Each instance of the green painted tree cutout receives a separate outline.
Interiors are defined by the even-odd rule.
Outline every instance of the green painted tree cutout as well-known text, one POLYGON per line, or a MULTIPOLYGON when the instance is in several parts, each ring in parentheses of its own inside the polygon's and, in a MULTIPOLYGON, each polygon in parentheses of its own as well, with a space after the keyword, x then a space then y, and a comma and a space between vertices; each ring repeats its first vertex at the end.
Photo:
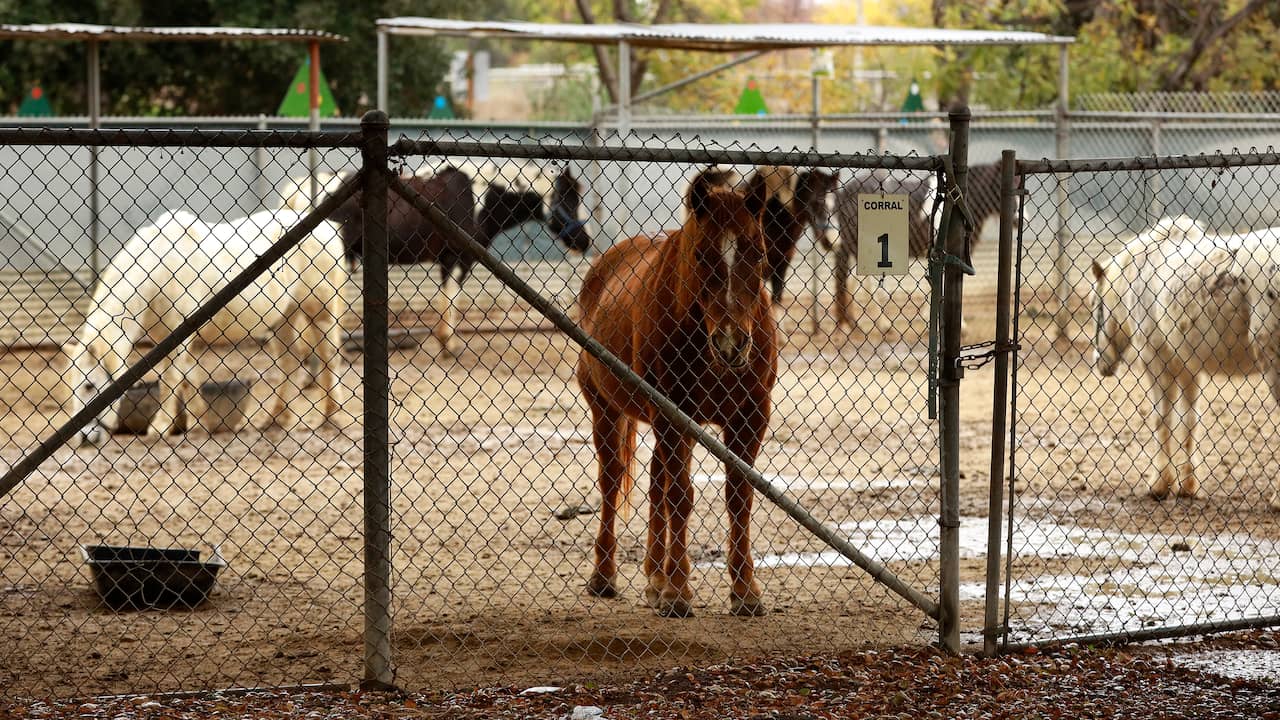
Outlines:
MULTIPOLYGON (((288 117, 310 117, 309 57, 302 64, 291 82, 288 90, 277 111, 277 115, 288 117)), ((320 116, 325 117, 339 116, 339 111, 322 69, 319 75, 320 101, 320 116)))

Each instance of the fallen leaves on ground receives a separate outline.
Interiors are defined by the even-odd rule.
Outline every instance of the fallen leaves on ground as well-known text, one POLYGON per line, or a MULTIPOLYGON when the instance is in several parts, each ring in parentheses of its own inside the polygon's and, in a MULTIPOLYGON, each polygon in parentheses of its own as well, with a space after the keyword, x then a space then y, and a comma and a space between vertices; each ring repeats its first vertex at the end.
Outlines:
POLYGON ((526 719, 599 718, 606 720, 638 718, 799 720, 866 717, 923 720, 934 718, 1167 718, 1249 718, 1280 720, 1280 683, 1226 678, 1173 664, 1170 656, 1200 648, 1276 648, 1280 631, 1260 631, 1196 644, 1139 646, 1117 649, 1066 648, 985 658, 970 655, 952 656, 930 649, 881 650, 831 657, 782 658, 673 669, 625 684, 604 686, 574 685, 525 693, 523 687, 492 687, 460 692, 403 693, 258 691, 243 693, 220 692, 190 697, 128 697, 0 703, 0 718, 108 718, 112 720, 287 719, 363 718, 392 720, 422 718, 526 719))

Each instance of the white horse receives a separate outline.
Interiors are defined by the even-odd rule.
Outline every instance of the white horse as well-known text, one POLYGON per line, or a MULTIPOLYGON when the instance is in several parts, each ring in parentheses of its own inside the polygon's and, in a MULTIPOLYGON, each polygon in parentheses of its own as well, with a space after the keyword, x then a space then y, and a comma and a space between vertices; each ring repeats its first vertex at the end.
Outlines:
MULTIPOLYGON (((1280 308, 1274 300, 1280 287, 1266 275, 1265 268, 1276 267, 1280 244, 1280 227, 1240 235, 1210 236, 1194 219, 1166 218, 1128 243, 1120 253, 1091 267, 1095 282, 1093 297, 1095 328, 1094 367, 1102 377, 1112 377, 1131 344, 1151 384, 1159 449, 1150 495, 1164 499, 1177 484, 1179 497, 1195 496, 1199 487, 1195 454, 1202 376, 1207 373, 1242 375, 1264 368, 1274 397, 1280 403, 1280 308)), ((1280 496, 1271 495, 1271 506, 1280 511, 1280 496)))
MULTIPOLYGON (((104 269, 83 327, 65 350, 70 360, 68 379, 72 389, 72 413, 77 412, 124 368, 130 352, 139 340, 161 340, 300 220, 302 214, 289 210, 264 211, 227 223, 208 225, 186 211, 165 212, 153 224, 139 229, 104 269)), ((347 278, 338 226, 324 222, 206 323, 200 331, 159 364, 161 405, 146 433, 158 437, 172 432, 196 390, 189 376, 195 368, 192 341, 237 343, 269 333, 268 350, 274 354, 283 380, 273 389, 274 404, 265 424, 290 428, 296 420, 284 396, 285 385, 292 385, 297 396, 302 390, 289 378, 309 352, 321 359, 319 382, 326 392, 323 410, 326 421, 339 407, 336 369, 340 289, 347 278)), ((102 442, 118 420, 114 404, 80 431, 81 444, 102 442)))

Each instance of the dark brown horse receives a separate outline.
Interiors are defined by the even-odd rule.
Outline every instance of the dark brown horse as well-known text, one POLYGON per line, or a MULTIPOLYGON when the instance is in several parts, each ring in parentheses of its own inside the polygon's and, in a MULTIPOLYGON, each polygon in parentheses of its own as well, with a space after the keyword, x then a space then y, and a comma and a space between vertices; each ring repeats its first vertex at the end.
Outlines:
POLYGON ((763 229, 766 240, 766 273, 771 287, 773 304, 781 304, 784 295, 786 275, 797 249, 798 242, 806 225, 812 226, 820 242, 826 242, 824 237, 831 227, 827 196, 836 189, 839 174, 816 170, 798 172, 788 166, 760 166, 747 178, 743 190, 749 192, 758 185, 764 186, 767 198, 764 214, 763 229))
MULTIPOLYGON (((695 178, 686 195, 687 220, 678 231, 626 239, 599 256, 586 275, 579 300, 583 327, 696 421, 720 425, 726 446, 749 464, 755 461, 768 424, 777 366, 775 329, 765 288, 765 247, 761 224, 765 200, 762 186, 745 196, 720 188, 727 182, 722 171, 704 171, 695 178)), ((687 528, 694 503, 690 466, 693 441, 585 351, 580 357, 576 376, 592 414, 594 443, 597 450, 602 509, 589 592, 606 598, 617 594, 615 519, 633 484, 632 470, 638 422, 651 423, 656 439, 649 486, 650 512, 644 567, 647 603, 665 617, 692 614, 687 528)), ((749 535, 752 488, 744 474, 726 468, 725 498, 729 516, 728 568, 731 582, 730 609, 736 615, 757 615, 766 612, 754 577, 749 535)))
MULTIPOLYGON (((893 174, 883 170, 855 173, 837 192, 835 204, 839 225, 839 242, 835 248, 835 312, 837 325, 854 326, 849 313, 850 298, 848 280, 853 264, 857 261, 858 195, 864 193, 907 194, 909 206, 908 233, 909 256, 915 258, 927 257, 933 242, 935 231, 934 222, 941 219, 933 214, 937 196, 936 177, 929 176, 893 174)), ((976 245, 986 220, 999 214, 1001 170, 1000 163, 973 165, 968 171, 966 199, 975 224, 972 240, 976 245)))
MULTIPOLYGON (((549 230, 571 250, 583 252, 590 248, 591 239, 582 222, 576 221, 581 207, 581 186, 567 168, 557 175, 549 202, 552 220, 547 219, 542 196, 529 190, 515 190, 495 184, 487 185, 478 211, 471 177, 454 167, 447 167, 432 177, 405 176, 401 179, 423 197, 439 206, 451 220, 485 247, 489 247, 498 233, 530 221, 546 223, 549 230), (565 217, 576 219, 572 225, 563 221, 565 217)), ((390 264, 412 264, 434 262, 439 266, 442 288, 433 303, 442 316, 433 333, 447 353, 454 354, 461 348, 455 334, 455 299, 474 262, 469 256, 450 247, 440 232, 403 197, 393 192, 388 195, 388 255, 390 264)), ((360 197, 358 193, 331 216, 342 226, 345 254, 351 262, 362 256, 364 239, 360 197)))

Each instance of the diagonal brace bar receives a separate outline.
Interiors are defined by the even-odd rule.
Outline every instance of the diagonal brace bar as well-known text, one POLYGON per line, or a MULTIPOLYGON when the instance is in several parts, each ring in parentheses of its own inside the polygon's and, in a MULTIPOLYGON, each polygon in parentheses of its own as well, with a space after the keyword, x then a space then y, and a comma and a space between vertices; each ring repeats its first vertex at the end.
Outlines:
POLYGON ((887 568, 863 553, 816 518, 796 502, 774 486, 750 465, 741 459, 586 332, 550 301, 544 298, 510 268, 454 224, 438 206, 422 197, 390 172, 389 186, 408 201, 440 231, 451 248, 475 259, 572 339, 610 369, 619 379, 651 401, 656 409, 719 459, 745 475, 753 487, 805 528, 880 582, 934 619, 939 619, 939 604, 910 586, 887 568))

